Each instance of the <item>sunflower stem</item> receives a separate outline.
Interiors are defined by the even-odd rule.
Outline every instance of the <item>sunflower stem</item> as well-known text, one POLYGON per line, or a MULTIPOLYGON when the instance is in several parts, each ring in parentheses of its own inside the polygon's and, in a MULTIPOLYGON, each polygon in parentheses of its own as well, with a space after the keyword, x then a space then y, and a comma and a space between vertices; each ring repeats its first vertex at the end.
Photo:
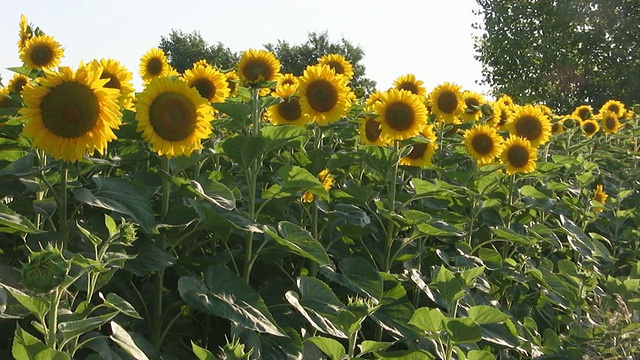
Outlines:
POLYGON ((389 186, 389 204, 390 218, 387 224, 386 233, 386 247, 384 269, 385 272, 390 272, 392 261, 391 256, 395 230, 395 224, 391 217, 392 217, 395 211, 396 186, 396 180, 398 172, 400 147, 400 140, 394 140, 394 164, 392 168, 391 179, 389 186))
MULTIPOLYGON (((163 318, 162 320, 164 280, 165 269, 163 268, 158 271, 157 275, 155 307, 154 308, 154 319, 152 333, 154 346, 160 349, 162 338, 162 328, 163 318)), ((162 169, 165 173, 162 183, 161 194, 161 221, 164 222, 169 209, 169 201, 171 188, 169 160, 166 156, 161 156, 161 163, 162 169)), ((158 238, 158 247, 163 250, 166 248, 166 232, 163 232, 158 238)))
MULTIPOLYGON (((245 174, 248 183, 249 207, 249 216, 252 221, 256 221, 256 196, 257 178, 260 167, 260 157, 252 161, 245 174)), ((250 231, 245 238, 245 248, 243 272, 243 278, 246 283, 249 283, 251 271, 255 260, 253 257, 253 241, 254 233, 250 231)), ((252 88, 252 135, 257 138, 260 133, 260 118, 261 110, 259 94, 261 88, 252 88)))
MULTIPOLYGON (((474 191, 471 197, 470 222, 469 220, 468 238, 467 241, 472 248, 473 244, 473 235, 474 225, 477 218, 477 197, 474 191)), ((472 181, 476 180, 478 176, 479 165, 477 160, 473 158, 474 167, 474 171, 472 181)))
POLYGON ((50 296, 50 310, 48 316, 48 329, 46 341, 46 345, 53 350, 57 350, 56 337, 57 334, 58 308, 61 298, 62 293, 62 289, 60 287, 56 287, 53 291, 50 296))
POLYGON ((59 199, 60 203, 60 207, 58 212, 59 218, 59 228, 60 242, 61 246, 60 249, 61 251, 67 247, 68 243, 68 237, 69 233, 68 220, 67 207, 68 199, 67 195, 68 175, 68 165, 66 161, 62 161, 61 166, 60 193, 59 199))

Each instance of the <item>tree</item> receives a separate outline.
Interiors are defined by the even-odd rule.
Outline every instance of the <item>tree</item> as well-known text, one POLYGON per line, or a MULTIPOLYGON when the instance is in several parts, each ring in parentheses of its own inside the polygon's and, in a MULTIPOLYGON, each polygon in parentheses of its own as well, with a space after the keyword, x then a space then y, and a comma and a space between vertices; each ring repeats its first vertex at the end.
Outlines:
POLYGON ((482 63, 483 83, 490 86, 494 95, 506 93, 519 102, 544 103, 559 112, 570 112, 579 104, 591 104, 596 109, 609 99, 617 99, 629 105, 640 102, 640 17, 640 1, 631 0, 477 0, 484 23, 477 27, 483 29, 485 34, 475 39, 476 58, 482 63))
POLYGON ((327 32, 318 33, 310 32, 306 42, 300 45, 291 45, 286 41, 278 40, 276 44, 269 43, 264 45, 266 49, 273 52, 280 61, 282 65, 281 71, 292 73, 297 76, 302 75, 303 71, 307 65, 316 64, 319 58, 324 55, 333 53, 342 55, 351 63, 354 69, 354 75, 350 84, 352 88, 361 87, 367 92, 371 92, 375 90, 376 82, 365 77, 365 68, 360 61, 364 58, 364 51, 360 46, 355 46, 343 38, 339 42, 331 43, 327 32))
POLYGON ((202 37, 199 32, 195 31, 187 35, 181 31, 172 30, 168 37, 161 36, 159 48, 164 51, 168 58, 170 63, 175 69, 181 73, 192 67, 193 63, 199 60, 205 59, 209 64, 214 65, 223 70, 229 69, 234 67, 238 60, 238 55, 234 53, 220 42, 215 45, 209 45, 202 37))

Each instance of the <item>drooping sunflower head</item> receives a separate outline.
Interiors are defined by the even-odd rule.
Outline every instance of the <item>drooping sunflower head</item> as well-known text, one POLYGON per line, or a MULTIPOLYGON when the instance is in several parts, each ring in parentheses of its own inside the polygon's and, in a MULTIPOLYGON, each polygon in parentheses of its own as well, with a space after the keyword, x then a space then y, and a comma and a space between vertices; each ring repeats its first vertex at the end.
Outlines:
POLYGON ((435 154, 437 147, 436 139, 437 140, 435 132, 433 130, 433 125, 425 125, 419 133, 429 141, 411 145, 411 150, 407 155, 400 159, 399 164, 407 166, 419 167, 423 168, 431 165, 433 157, 435 154))
POLYGON ((427 111, 423 101, 419 96, 415 95, 408 91, 392 88, 384 93, 379 101, 374 104, 374 110, 378 115, 381 126, 382 136, 390 140, 401 140, 410 138, 418 135, 427 121, 427 111))
POLYGON ((47 35, 41 35, 37 36, 34 36, 29 39, 20 53, 20 58, 26 69, 50 69, 54 68, 60 64, 61 59, 64 55, 64 51, 60 44, 52 37, 47 35))
POLYGON ((549 141, 551 132, 551 124, 549 118, 537 107, 530 104, 516 107, 515 111, 509 119, 505 127, 510 133, 516 136, 525 138, 530 141, 531 147, 536 147, 549 141))
POLYGON ((417 80, 414 74, 407 74, 399 77, 394 81, 393 85, 395 89, 402 90, 406 90, 414 94, 422 97, 426 97, 426 87, 423 86, 424 82, 421 80, 417 80))
POLYGON ((23 14, 21 14, 19 25, 19 34, 18 32, 19 39, 17 43, 19 52, 21 52, 25 47, 28 40, 33 36, 33 32, 29 24, 28 24, 26 16, 23 14))
POLYGON ((132 110, 134 98, 133 94, 135 90, 134 90, 132 82, 132 73, 122 66, 119 61, 112 59, 101 59, 92 61, 92 66, 97 66, 102 68, 101 76, 100 77, 109 81, 103 87, 119 90, 120 94, 118 101, 120 106, 125 109, 132 110))
POLYGON ((201 96, 195 88, 189 87, 184 80, 161 77, 151 81, 137 97, 136 107, 137 131, 142 133, 142 138, 151 144, 154 151, 161 155, 173 157, 190 154, 201 147, 201 140, 206 138, 210 135, 212 130, 213 110, 208 101, 201 96))
POLYGON ((537 155, 536 149, 531 146, 529 141, 525 138, 512 135, 503 142, 503 148, 500 157, 501 162, 506 166, 506 170, 507 174, 520 173, 526 174, 535 171, 537 155))
POLYGON ((502 145, 503 139, 497 132, 495 128, 485 124, 478 124, 465 131, 464 138, 464 143, 469 154, 480 164, 489 164, 494 162, 495 158, 499 156, 502 150, 502 145))
POLYGON ((327 65, 313 65, 306 68, 303 74, 299 79, 298 92, 303 113, 308 118, 308 122, 315 122, 321 125, 325 125, 335 122, 345 115, 351 103, 349 97, 350 91, 345 77, 337 74, 327 65))
POLYGON ((26 86, 22 93, 25 105, 20 111, 23 119, 28 120, 22 133, 32 140, 32 146, 43 150, 54 158, 74 162, 80 159, 87 153, 92 154, 96 151, 103 155, 109 141, 116 139, 113 129, 117 129, 121 123, 118 101, 119 91, 104 87, 106 80, 100 78, 101 70, 89 65, 82 65, 74 72, 70 67, 60 67, 57 72, 45 71, 45 76, 26 86))
POLYGON ((239 77, 245 82, 249 84, 256 84, 262 82, 274 81, 279 73, 281 68, 281 63, 276 57, 274 53, 268 51, 249 49, 243 53, 236 67, 239 77))
POLYGON ((615 100, 609 100, 602 106, 599 112, 599 113, 610 112, 614 113, 618 118, 622 117, 626 111, 625 106, 622 102, 615 100))
POLYGON ((157 48, 152 48, 140 58, 139 71, 141 77, 146 85, 154 79, 167 76, 171 76, 174 72, 168 61, 165 52, 157 48))
POLYGON ((429 103, 432 113, 436 115, 437 120, 445 123, 456 124, 460 122, 459 116, 463 114, 465 105, 463 100, 460 86, 446 82, 443 84, 439 85, 434 88, 429 97, 429 103))
POLYGON ((479 121, 482 116, 482 111, 481 107, 485 104, 485 100, 483 96, 476 92, 470 91, 464 91, 462 94, 462 99, 465 105, 464 107, 464 111, 460 117, 466 122, 472 122, 479 121))
POLYGON ((621 124, 617 116, 612 112, 603 112, 598 114, 598 118, 600 121, 604 132, 607 134, 617 133, 619 131, 621 124))
POLYGON ((229 90, 229 97, 235 97, 237 94, 238 88, 238 84, 240 80, 240 78, 234 69, 224 74, 226 78, 227 83, 229 90))
POLYGON ((194 67, 185 71, 183 77, 189 87, 195 88, 201 96, 211 102, 217 103, 222 102, 228 97, 230 93, 226 75, 222 73, 211 66, 207 65, 195 65, 194 67))
POLYGON ((15 73, 13 77, 8 83, 7 87, 10 92, 15 93, 21 93, 24 87, 30 82, 30 78, 24 75, 17 73, 15 73))
POLYGON ((583 121, 581 125, 582 133, 586 136, 590 138, 592 137, 599 131, 600 127, 598 123, 598 122, 593 119, 590 119, 583 121))
POLYGON ((574 117, 580 119, 580 121, 583 121, 589 119, 593 116, 592 107, 588 105, 581 105, 577 107, 576 107, 572 114, 573 116, 574 117))
POLYGON ((596 203, 597 201, 597 206, 593 207, 593 211, 596 212, 602 212, 605 204, 608 197, 608 194, 605 192, 602 184, 598 184, 595 189, 593 194, 592 201, 593 199, 596 203))
POLYGON ((374 117, 369 115, 364 115, 359 120, 359 136, 361 143, 365 145, 384 146, 388 144, 388 140, 381 136, 381 125, 379 121, 374 117))
POLYGON ((296 87, 293 85, 285 85, 277 87, 273 94, 274 96, 282 98, 283 102, 268 107, 266 113, 268 120, 275 125, 294 125, 302 127, 306 126, 307 122, 307 118, 303 116, 302 109, 299 99, 296 95, 296 87))
POLYGON ((337 74, 343 75, 349 80, 353 79, 354 73, 353 66, 344 56, 337 54, 327 54, 318 59, 318 64, 327 65, 337 74))

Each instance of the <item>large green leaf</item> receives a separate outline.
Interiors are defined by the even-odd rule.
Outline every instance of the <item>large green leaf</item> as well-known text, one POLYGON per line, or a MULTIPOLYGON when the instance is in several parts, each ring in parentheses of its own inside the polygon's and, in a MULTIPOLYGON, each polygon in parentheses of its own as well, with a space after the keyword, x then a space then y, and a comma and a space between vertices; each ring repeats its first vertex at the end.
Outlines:
POLYGON ((269 235, 279 244, 287 248, 293 253, 311 260, 320 265, 324 265, 331 266, 332 264, 321 243, 314 239, 310 233, 297 225, 286 221, 278 223, 278 230, 279 234, 269 228, 265 228, 265 232, 269 235))
POLYGON ((325 354, 332 360, 342 360, 346 353, 344 348, 341 343, 333 339, 324 337, 312 337, 305 340, 305 342, 310 342, 316 346, 325 354))
POLYGON ((28 219, 22 215, 17 213, 11 209, 4 203, 0 203, 0 233, 26 233, 31 234, 42 233, 42 231, 36 228, 36 226, 28 219))
POLYGON ((121 348, 135 359, 138 360, 149 360, 145 353, 140 349, 133 338, 123 327, 112 320, 111 325, 112 336, 111 334, 110 339, 117 343, 121 348))
POLYGON ((319 179, 304 168, 297 166, 285 165, 278 170, 278 174, 283 181, 282 190, 292 192, 301 191, 308 191, 322 199, 328 199, 329 195, 327 190, 323 186, 319 179))
POLYGON ((183 184, 187 189, 198 196, 199 198, 204 199, 213 204, 227 210, 233 210, 236 205, 236 200, 232 191, 223 184, 217 181, 212 178, 212 173, 209 173, 209 176, 203 176, 197 180, 184 181, 183 184))
POLYGON ((327 267, 321 267, 322 274, 332 280, 358 293, 363 296, 374 299, 378 301, 382 298, 383 290, 383 282, 380 273, 370 262, 361 257, 350 257, 341 261, 338 266, 340 274, 327 267))
POLYGON ((282 330, 275 322, 264 301, 256 291, 242 280, 238 275, 221 265, 217 265, 206 269, 204 282, 189 276, 182 276, 178 282, 178 290, 182 299, 192 307, 201 311, 231 320, 239 325, 249 329, 278 336, 286 336, 282 330))
POLYGON ((38 339, 22 329, 18 323, 15 331, 12 349, 12 354, 15 359, 26 360, 68 360, 70 359, 69 355, 52 349, 43 343, 38 339))
POLYGON ((50 303, 48 297, 32 296, 28 295, 19 290, 4 284, 1 285, 23 306, 33 314, 40 318, 44 318, 45 314, 49 311, 50 307, 50 303))
POLYGON ((268 153, 282 147, 286 144, 290 144, 292 140, 299 138, 303 140, 309 135, 309 131, 305 128, 293 125, 283 125, 279 126, 271 126, 260 128, 261 136, 266 140, 265 153, 268 153))
POLYGON ((39 171, 37 167, 34 167, 34 159, 35 157, 33 153, 28 153, 27 155, 22 157, 17 160, 11 162, 7 165, 0 169, 0 183, 1 183, 7 180, 12 180, 18 177, 22 177, 36 173, 39 171))
POLYGON ((438 308, 428 309, 430 308, 418 308, 414 313, 409 322, 409 324, 413 325, 417 327, 426 332, 437 333, 444 329, 444 323, 446 318, 438 308))
POLYGON ((451 271, 447 269, 442 265, 439 270, 435 279, 433 280, 432 285, 437 288, 445 300, 449 307, 464 296, 464 288, 463 284, 451 271))
POLYGON ((58 326, 59 333, 63 336, 63 342, 68 340, 98 328, 109 321, 120 312, 116 311, 114 312, 108 313, 84 319, 71 321, 61 322, 58 326))
POLYGON ((192 341, 191 340, 192 350, 194 354, 198 359, 199 360, 218 360, 218 358, 205 348, 199 346, 192 341))
POLYGON ((447 319, 445 322, 445 328, 450 337, 453 342, 458 343, 471 343, 479 341, 482 339, 481 327, 468 318, 460 319, 447 319))
POLYGON ((102 299, 104 304, 109 308, 116 310, 130 317, 138 319, 142 319, 142 318, 131 304, 118 295, 114 293, 108 293, 105 299, 102 293, 99 293, 99 297, 102 299))
POLYGON ((431 360, 435 359, 435 356, 421 349, 413 349, 409 350, 402 350, 383 352, 375 352, 376 359, 381 360, 431 360))
POLYGON ((467 310, 470 318, 471 318, 478 324, 500 323, 509 319, 509 316, 496 308, 485 305, 479 305, 471 307, 467 310))
POLYGON ((238 135, 234 137, 226 139, 222 144, 222 148, 225 154, 245 171, 249 168, 254 161, 264 154, 265 140, 261 138, 243 135, 238 135))

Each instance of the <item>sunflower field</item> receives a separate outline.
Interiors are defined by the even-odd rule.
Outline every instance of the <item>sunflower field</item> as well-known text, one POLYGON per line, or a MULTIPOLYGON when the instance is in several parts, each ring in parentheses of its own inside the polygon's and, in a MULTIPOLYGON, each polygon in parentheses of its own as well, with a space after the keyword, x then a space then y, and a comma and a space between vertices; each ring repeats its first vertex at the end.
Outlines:
POLYGON ((368 94, 348 86, 354 69, 341 55, 327 53, 298 76, 281 72, 279 61, 270 51, 247 49, 234 69, 219 69, 201 60, 181 74, 172 69, 163 51, 151 48, 139 60, 143 89, 133 89, 131 72, 114 59, 90 59, 73 67, 60 65, 65 53, 60 43, 21 17, 18 46, 22 63, 0 92, 0 358, 31 359, 451 359, 634 359, 640 355, 640 217, 638 213, 640 174, 640 107, 612 99, 604 104, 577 104, 574 113, 559 114, 542 104, 515 104, 507 94, 492 100, 448 82, 429 90, 412 74, 398 76, 393 88, 368 94))

